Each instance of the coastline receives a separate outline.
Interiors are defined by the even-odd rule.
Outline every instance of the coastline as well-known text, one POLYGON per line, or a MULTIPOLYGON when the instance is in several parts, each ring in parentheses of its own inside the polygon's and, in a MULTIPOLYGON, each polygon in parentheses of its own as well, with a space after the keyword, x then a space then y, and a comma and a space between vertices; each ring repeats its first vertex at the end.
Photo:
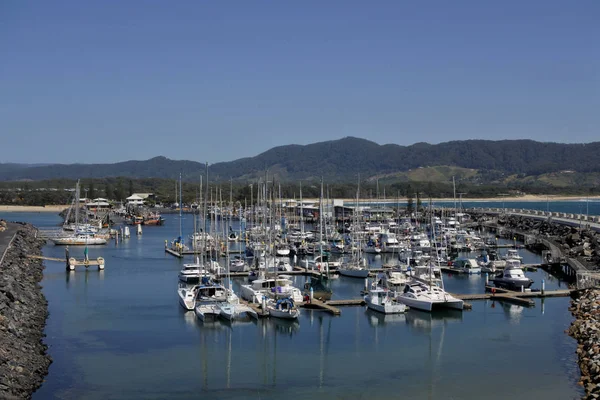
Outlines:
POLYGON ((69 207, 69 205, 57 205, 35 206, 8 205, 0 205, 0 212, 51 212, 58 213, 65 209, 69 207))
MULTIPOLYGON (((558 201, 600 201, 600 196, 575 196, 553 195, 525 195, 517 197, 513 196, 487 197, 469 198, 463 197, 461 202, 535 202, 558 201)), ((407 198, 405 197, 397 198, 391 197, 386 199, 360 199, 359 203, 373 203, 380 202, 391 203, 396 201, 407 202, 407 198)), ((453 202, 455 198, 444 197, 446 198, 431 198, 432 202, 453 202)), ((356 199, 352 198, 343 198, 342 200, 346 202, 356 202, 356 199)), ((304 201, 318 201, 318 198, 305 198, 304 201)), ((423 203, 427 203, 429 199, 428 197, 420 199, 423 203)), ((416 202, 416 197, 412 200, 416 202)), ((460 201, 457 197, 456 202, 460 201)))
POLYGON ((45 241, 37 237, 36 228, 29 224, 17 223, 8 223, 7 228, 0 237, 0 245, 3 254, 0 269, 0 322, 0 347, 2 351, 0 367, 0 399, 16 399, 31 398, 33 392, 39 388, 48 372, 51 358, 47 352, 47 346, 43 343, 44 331, 48 314, 48 304, 40 285, 43 275, 44 266, 41 260, 27 258, 28 255, 41 255, 45 241))

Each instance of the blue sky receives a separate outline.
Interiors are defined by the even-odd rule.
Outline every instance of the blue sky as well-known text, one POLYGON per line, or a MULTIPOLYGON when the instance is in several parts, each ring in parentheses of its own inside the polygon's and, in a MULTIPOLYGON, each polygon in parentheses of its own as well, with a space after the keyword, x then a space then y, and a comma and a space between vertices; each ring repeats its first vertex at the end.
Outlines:
POLYGON ((597 140, 600 117, 600 2, 596 1, 369 1, 288 1, 141 1, 0 1, 0 162, 111 162, 157 156, 214 163, 255 155, 277 145, 304 144, 350 136, 404 145, 422 141, 433 143, 466 139, 528 139, 562 142, 588 142, 597 140))

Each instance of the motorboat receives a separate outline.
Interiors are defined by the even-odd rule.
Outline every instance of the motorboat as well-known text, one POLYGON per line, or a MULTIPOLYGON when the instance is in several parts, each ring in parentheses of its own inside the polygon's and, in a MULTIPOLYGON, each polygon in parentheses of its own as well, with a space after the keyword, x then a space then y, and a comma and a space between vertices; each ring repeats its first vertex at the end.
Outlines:
POLYGON ((515 260, 519 260, 521 263, 523 259, 519 254, 518 250, 516 249, 508 249, 506 254, 504 258, 507 260, 510 259, 515 260))
POLYGON ((259 278, 246 285, 241 285, 241 297, 245 300, 256 303, 261 303, 263 297, 274 298, 286 296, 297 302, 301 302, 303 298, 301 291, 297 288, 293 286, 292 281, 289 276, 281 275, 276 278, 259 278))
POLYGON ((460 257, 453 262, 452 268, 458 272, 468 274, 481 274, 481 268, 476 259, 463 257, 460 257))
POLYGON ((195 285, 191 287, 181 287, 178 289, 179 301, 182 306, 183 307, 188 310, 194 310, 197 302, 213 302, 213 303, 225 301, 227 295, 225 287, 212 281, 209 277, 202 277, 199 285, 195 285))
POLYGON ((295 306, 294 300, 288 297, 284 297, 276 300, 271 300, 267 301, 266 306, 270 317, 292 320, 298 319, 300 314, 300 310, 295 306))
POLYGON ((441 287, 426 284, 420 281, 414 280, 405 286, 404 291, 396 297, 398 301, 412 308, 430 312, 436 308, 448 308, 462 310, 463 308, 463 300, 458 299, 444 291, 441 287))
POLYGON ((78 245, 82 246, 87 245, 103 245, 107 243, 107 241, 105 238, 97 237, 93 234, 88 234, 81 233, 77 234, 71 234, 63 236, 58 236, 49 239, 56 245, 78 245))
POLYGON ((492 280, 495 286, 512 290, 520 290, 521 288, 526 289, 530 287, 534 281, 527 277, 526 277, 521 267, 520 261, 515 259, 506 259, 506 268, 497 275, 492 280))
POLYGON ((230 272, 243 272, 248 271, 249 267, 245 260, 241 257, 237 256, 230 260, 230 272))
POLYGON ((290 249, 288 245, 283 243, 281 244, 277 244, 275 247, 275 251, 276 255, 282 257, 286 257, 290 255, 290 249))
POLYGON ((364 298, 368 308, 381 313, 388 314, 393 314, 404 313, 407 309, 406 305, 396 300, 393 292, 373 284, 367 295, 364 298))
POLYGON ((207 276, 210 274, 203 267, 203 266, 198 259, 195 263, 191 263, 183 264, 182 268, 178 276, 180 281, 186 283, 199 283, 201 276, 207 276))

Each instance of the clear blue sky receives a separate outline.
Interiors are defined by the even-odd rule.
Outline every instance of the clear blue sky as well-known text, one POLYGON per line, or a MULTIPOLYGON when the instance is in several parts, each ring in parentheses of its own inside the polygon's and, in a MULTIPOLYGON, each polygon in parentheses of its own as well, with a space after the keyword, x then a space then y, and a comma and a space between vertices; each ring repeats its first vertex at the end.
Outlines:
POLYGON ((293 1, 39 1, 0 1, 0 162, 111 162, 157 156, 214 163, 257 154, 277 145, 298 144, 355 136, 381 143, 410 144, 421 141, 433 143, 464 139, 506 139, 529 138, 542 141, 585 142, 600 140, 600 2, 595 0, 561 1, 293 1))

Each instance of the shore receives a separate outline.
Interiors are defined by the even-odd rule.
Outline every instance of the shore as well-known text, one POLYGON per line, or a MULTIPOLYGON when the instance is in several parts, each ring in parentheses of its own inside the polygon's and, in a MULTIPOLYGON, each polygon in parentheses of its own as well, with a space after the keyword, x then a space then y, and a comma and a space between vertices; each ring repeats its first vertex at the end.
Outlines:
POLYGON ((69 205, 57 205, 35 206, 0 205, 0 212, 51 212, 58 213, 65 209, 69 207, 69 205))
MULTIPOLYGON (((463 197, 462 202, 535 202, 558 201, 584 201, 588 200, 593 201, 600 201, 600 196, 573 196, 551 195, 524 195, 522 196, 511 196, 483 197, 473 198, 463 197)), ((392 203, 396 201, 407 202, 407 198, 401 197, 400 199, 391 197, 384 200, 382 199, 360 199, 360 203, 374 203, 379 202, 392 203)), ((432 198, 432 202, 453 202, 454 200, 459 201, 459 199, 449 198, 432 198)), ((356 202, 356 199, 352 198, 343 198, 343 202, 356 202)), ((318 198, 305 198, 304 201, 318 201, 318 198)), ((425 197, 420 199, 424 203, 429 202, 429 197, 425 197)), ((417 201, 414 197, 412 201, 417 201)))
POLYGON ((27 258, 26 255, 41 255, 41 249, 45 241, 36 237, 36 229, 29 224, 9 223, 6 230, 0 234, 0 385, 0 399, 28 399, 37 388, 39 388, 48 372, 51 359, 47 353, 47 347, 42 341, 48 312, 46 299, 43 294, 39 283, 42 279, 44 267, 41 260, 27 258))

